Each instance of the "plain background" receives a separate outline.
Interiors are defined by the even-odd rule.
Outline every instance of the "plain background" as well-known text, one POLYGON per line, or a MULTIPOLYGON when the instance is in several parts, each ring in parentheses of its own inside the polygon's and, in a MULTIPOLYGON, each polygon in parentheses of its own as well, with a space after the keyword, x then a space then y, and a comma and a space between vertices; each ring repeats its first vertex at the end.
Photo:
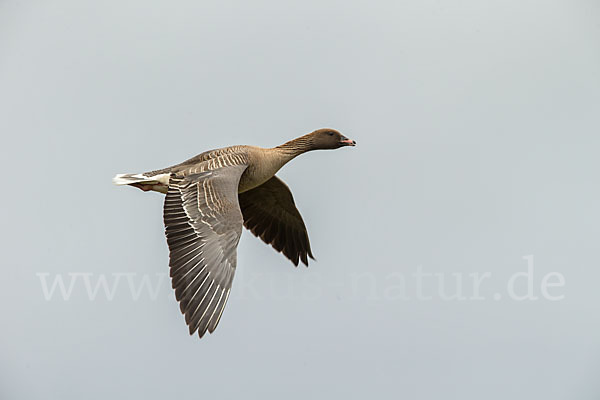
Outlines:
POLYGON ((600 395, 600 259, 599 254, 600 4, 595 0, 413 1, 366 2, 348 1, 25 1, 0 0, 0 111, 2 190, 0 390, 2 399, 236 398, 597 399, 600 395), (168 256, 162 225, 162 195, 111 185, 112 175, 166 167, 208 149, 237 144, 273 146, 323 126, 337 128, 359 143, 356 148, 306 154, 285 167, 279 175, 289 184, 308 227, 317 262, 299 269, 245 231, 238 249, 238 270, 229 302, 216 333, 202 339, 189 335, 167 280, 154 300, 145 295, 135 301, 123 285, 111 301, 101 295, 92 302, 79 282, 69 300, 44 298, 39 273, 65 277, 77 272, 110 277, 112 273, 167 274, 168 256), (453 273, 491 273, 481 290, 485 300, 442 300, 431 283, 427 287, 432 300, 415 299, 415 282, 409 278, 418 268, 450 278, 453 273), (506 296, 506 282, 513 274, 527 270, 524 255, 535 257, 534 290, 539 300, 516 301, 506 296), (566 284, 550 291, 565 298, 554 302, 540 297, 540 281, 549 271, 562 273, 566 284), (406 298, 392 295, 394 276, 406 276, 406 298))

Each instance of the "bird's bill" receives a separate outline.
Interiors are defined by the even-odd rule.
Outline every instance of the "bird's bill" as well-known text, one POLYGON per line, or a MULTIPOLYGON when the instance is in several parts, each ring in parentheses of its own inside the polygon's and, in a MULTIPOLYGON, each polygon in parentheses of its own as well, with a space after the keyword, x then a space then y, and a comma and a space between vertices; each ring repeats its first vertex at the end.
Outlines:
POLYGON ((350 139, 344 136, 340 142, 340 143, 345 146, 356 146, 356 142, 355 141, 350 139))

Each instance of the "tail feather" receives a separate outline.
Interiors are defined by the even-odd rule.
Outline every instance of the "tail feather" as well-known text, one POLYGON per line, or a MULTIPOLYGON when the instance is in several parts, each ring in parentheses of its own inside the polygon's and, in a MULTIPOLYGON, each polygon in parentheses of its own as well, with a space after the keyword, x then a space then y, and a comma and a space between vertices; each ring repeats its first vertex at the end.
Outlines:
POLYGON ((151 184, 156 184, 160 182, 156 178, 145 176, 141 174, 117 174, 113 179, 113 183, 116 185, 127 185, 136 183, 151 184))
POLYGON ((151 190, 163 193, 166 193, 168 188, 170 174, 166 173, 151 175, 150 176, 143 174, 117 174, 113 179, 113 183, 116 185, 131 185, 139 188, 145 191, 151 190))

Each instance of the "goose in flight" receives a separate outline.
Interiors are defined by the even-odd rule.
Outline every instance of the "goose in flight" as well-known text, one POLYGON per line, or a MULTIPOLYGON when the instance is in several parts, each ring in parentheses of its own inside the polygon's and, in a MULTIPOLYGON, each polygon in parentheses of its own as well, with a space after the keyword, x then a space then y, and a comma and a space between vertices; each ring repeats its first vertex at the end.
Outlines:
POLYGON ((172 167, 139 174, 119 174, 112 179, 115 184, 133 186, 145 191, 156 191, 166 194, 163 213, 169 256, 170 275, 175 294, 191 334, 197 332, 201 336, 216 329, 228 299, 236 266, 236 250, 243 226, 277 251, 281 252, 297 266, 301 260, 308 267, 308 257, 313 258, 306 228, 287 185, 275 175, 280 168, 299 155, 312 150, 335 149, 346 146, 355 146, 356 142, 331 129, 320 129, 273 148, 239 145, 208 151, 172 167))

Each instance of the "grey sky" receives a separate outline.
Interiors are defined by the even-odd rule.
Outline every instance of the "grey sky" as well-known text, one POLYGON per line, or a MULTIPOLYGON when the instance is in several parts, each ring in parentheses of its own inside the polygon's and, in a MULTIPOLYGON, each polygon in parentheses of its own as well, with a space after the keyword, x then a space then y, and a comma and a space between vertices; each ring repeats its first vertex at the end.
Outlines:
MULTIPOLYGON (((61 398, 70 399, 201 397, 289 398, 524 399, 597 399, 600 394, 599 244, 600 47, 600 4, 596 1, 439 1, 165 2, 130 0, 109 2, 4 0, 0 2, 0 160, 4 177, 1 292, 0 396, 9 399, 61 398), (316 259, 309 268, 298 268, 245 231, 238 249, 238 269, 229 302, 217 331, 202 340, 190 337, 167 279, 168 252, 162 230, 162 195, 111 185, 113 174, 145 171, 172 165, 204 150, 236 144, 273 146, 320 127, 334 127, 359 143, 355 148, 303 155, 278 174, 290 186, 307 225, 316 259), (508 287, 512 275, 527 271, 529 254, 533 256, 533 300, 514 300, 508 287), (101 292, 91 301, 85 285, 101 278, 121 280, 111 301, 101 292), (67 301, 57 292, 47 300, 42 285, 58 277, 75 284, 67 301), (127 284, 144 278, 161 284, 155 297, 143 291, 136 301, 127 284), (438 279, 449 295, 461 290, 465 300, 444 300, 438 279), (551 301, 540 289, 545 275, 558 272, 547 280, 551 301), (481 278, 480 296, 474 295, 471 275, 481 278)), ((526 277, 513 278, 515 294, 527 293, 526 277)))

